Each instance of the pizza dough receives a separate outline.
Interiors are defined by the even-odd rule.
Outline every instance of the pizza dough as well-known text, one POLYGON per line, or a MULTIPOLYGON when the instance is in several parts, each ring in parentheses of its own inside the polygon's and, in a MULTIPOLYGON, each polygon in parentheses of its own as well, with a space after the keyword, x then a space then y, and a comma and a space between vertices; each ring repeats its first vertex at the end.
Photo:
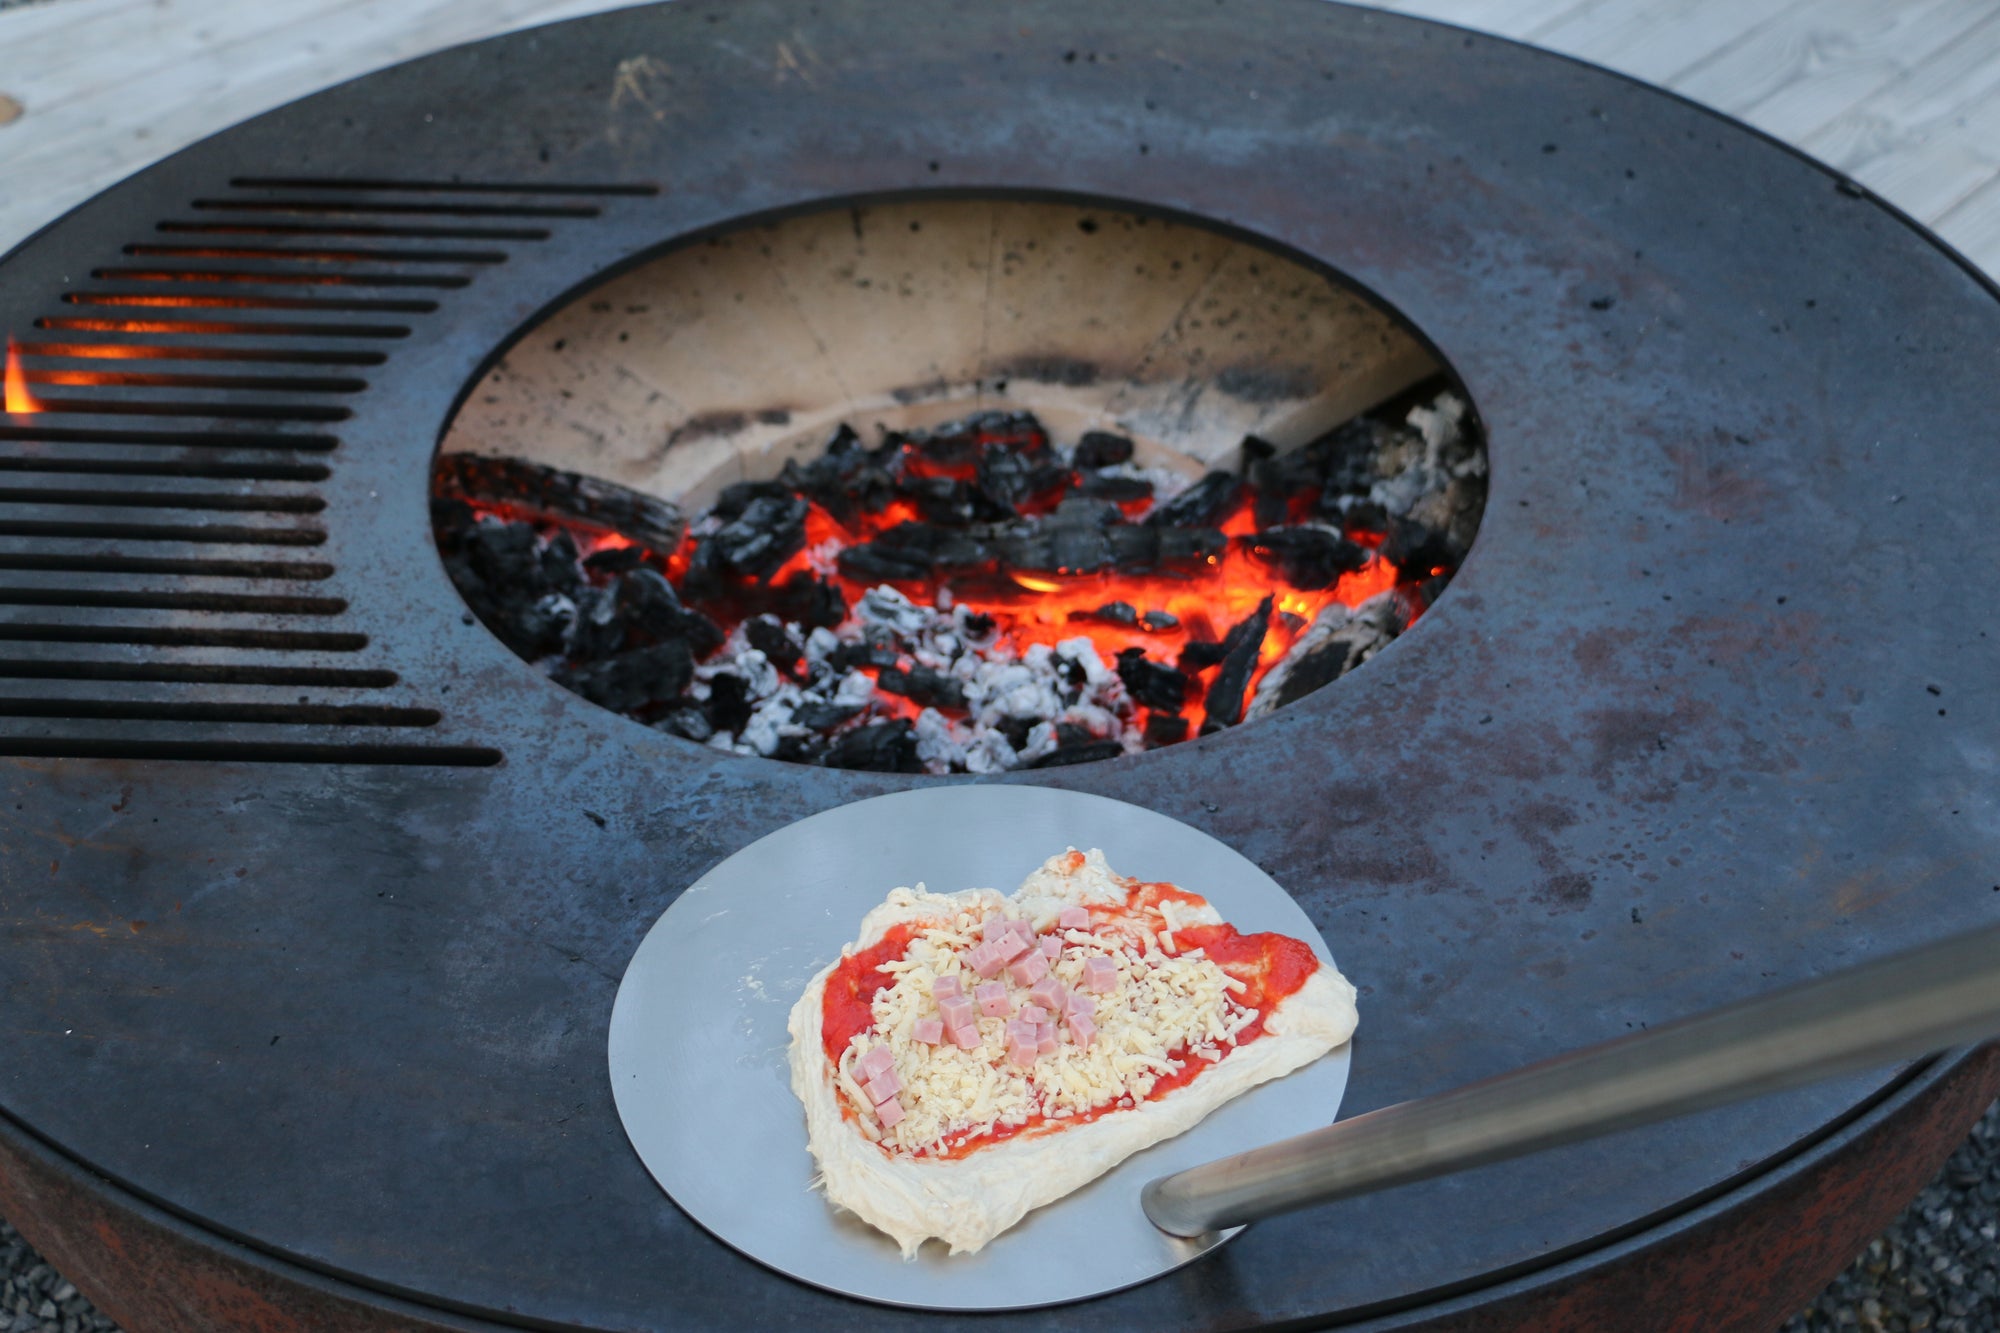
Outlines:
POLYGON ((856 942, 810 982, 790 1014, 790 1069, 827 1199, 894 1237, 908 1259, 932 1236, 956 1254, 975 1252, 1035 1208, 1067 1195, 1147 1146, 1183 1132, 1230 1098, 1315 1060, 1346 1041, 1356 1025, 1353 986, 1301 944, 1276 935, 1237 936, 1205 901, 1169 885, 1141 885, 1113 874, 1099 851, 1051 857, 1010 899, 989 888, 942 895, 899 887, 864 917, 856 942), (932 994, 940 978, 955 977, 966 997, 979 990, 990 1002, 971 1027, 934 1037, 944 1007, 932 994), (1046 962, 981 976, 972 969, 1031 936, 1046 962), (828 1021, 836 1025, 838 1065, 829 1056, 828 1021), (1031 975, 1044 1002, 1037 1006, 1028 994, 1031 975), (993 982, 1005 981, 1004 1011, 993 982), (875 1093, 895 1089, 878 1110, 875 1093))

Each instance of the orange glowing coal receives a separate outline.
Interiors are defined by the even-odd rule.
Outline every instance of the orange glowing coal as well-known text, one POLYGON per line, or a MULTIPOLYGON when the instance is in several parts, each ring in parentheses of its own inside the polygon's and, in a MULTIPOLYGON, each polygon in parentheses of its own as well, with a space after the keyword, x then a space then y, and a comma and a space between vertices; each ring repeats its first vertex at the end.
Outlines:
POLYGON ((42 401, 35 396, 29 388, 26 373, 22 366, 18 349, 11 337, 8 341, 4 372, 4 404, 6 413, 21 415, 38 413, 47 410, 42 401))

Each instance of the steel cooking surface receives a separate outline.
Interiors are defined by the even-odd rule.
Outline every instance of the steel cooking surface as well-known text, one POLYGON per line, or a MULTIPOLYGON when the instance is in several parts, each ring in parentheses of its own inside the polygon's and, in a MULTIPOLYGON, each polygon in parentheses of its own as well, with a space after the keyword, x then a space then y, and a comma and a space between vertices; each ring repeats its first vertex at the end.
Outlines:
MULTIPOLYGON (((1923 236, 1826 172, 1697 108, 1567 61, 1423 23, 1286 0, 941 11, 922 5, 685 2, 498 38, 334 89, 201 144, 99 197, 0 262, 0 329, 19 343, 20 389, 57 410, 0 416, 0 653, 7 780, 0 1101, 10 1118, 118 1185, 264 1251, 436 1306, 573 1327, 914 1326, 924 1315, 859 1306, 768 1275, 666 1203, 623 1139, 601 1072, 615 979, 664 901, 754 839, 822 809, 933 780, 818 771, 716 754, 601 712, 540 679, 465 615, 434 554, 425 510, 432 452, 459 395, 538 313, 661 246, 747 217, 927 190, 1097 197, 1206 218, 1332 266, 1408 318, 1460 374, 1487 427, 1493 485, 1477 548, 1438 605, 1365 669, 1253 726, 1141 756, 1025 779, 1141 804, 1218 838, 1290 889, 1363 990, 1352 1111, 1427 1092, 1987 919, 1993 911, 1996 644, 1978 618, 1982 572, 1997 561, 1993 293, 1923 236)), ((1173 1276, 1085 1305, 996 1324, 1212 1329, 1387 1310, 1603 1243, 1819 1140, 1892 1080, 1884 1074, 1272 1222, 1173 1276)))

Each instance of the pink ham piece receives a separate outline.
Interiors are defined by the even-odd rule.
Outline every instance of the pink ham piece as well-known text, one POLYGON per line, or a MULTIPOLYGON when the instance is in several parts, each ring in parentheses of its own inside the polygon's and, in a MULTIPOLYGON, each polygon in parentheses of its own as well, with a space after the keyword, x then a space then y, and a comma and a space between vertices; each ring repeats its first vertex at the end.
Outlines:
POLYGON ((1086 1014, 1073 1012, 1068 1019, 1068 1027, 1072 1039, 1079 1048, 1088 1049, 1097 1031, 1094 1021, 1086 1014))
POLYGON ((1086 1018, 1094 1018, 1096 1010, 1096 1000, 1080 991, 1072 991, 1065 998, 1063 1009, 1066 1017, 1072 1020, 1080 1015, 1086 1018))
POLYGON ((1041 1026, 1038 1036, 1038 1051, 1043 1054, 1052 1054, 1056 1052, 1059 1044, 1056 1029, 1052 1023, 1048 1023, 1041 1026))
POLYGON ((962 1050, 974 1050, 982 1045, 982 1037, 975 1024, 952 1029, 951 1038, 954 1044, 962 1050))
POLYGON ((893 1054, 886 1045, 878 1045, 873 1047, 856 1060, 855 1068, 857 1081, 864 1083, 893 1068, 893 1054))
POLYGON ((982 978, 990 979, 999 973, 1005 962, 998 947, 990 942, 976 945, 965 954, 965 962, 982 978))
POLYGON ((913 1036, 916 1041, 931 1045, 941 1044, 944 1039, 945 1026, 942 1019, 920 1019, 914 1025, 913 1036))
POLYGON ((1042 978, 1033 985, 1029 992, 1029 999, 1034 1003, 1052 1012, 1062 1011, 1066 989, 1060 980, 1052 974, 1042 978))
POLYGON ((872 1103, 878 1106, 885 1102, 890 1101, 903 1089, 903 1085, 892 1068, 883 1072, 868 1081, 863 1087, 872 1103))
POLYGON ((1070 906, 1062 909, 1058 917, 1058 927, 1063 930, 1088 930, 1092 921, 1088 909, 1078 906, 1070 906))
POLYGON ((877 1106, 876 1113, 884 1130, 891 1130, 905 1118, 905 1112, 898 1102, 891 1099, 877 1106))
POLYGON ((1038 1005, 1031 1003, 1022 1006, 1019 1015, 1020 1022, 1038 1026, 1050 1020, 1048 1013, 1038 1005))
POLYGON ((1033 933, 1015 931, 1004 934, 991 943, 1004 963, 1010 963, 1026 954, 1033 947, 1034 939, 1033 933))
POLYGON ((1037 1043, 1031 1040, 1024 1042, 1016 1042, 1010 1045, 1009 1058, 1018 1067, 1026 1069, 1033 1066, 1040 1053, 1037 1043))
POLYGON ((977 1014, 973 999, 961 995, 952 997, 939 1003, 939 1010, 943 1021, 947 1027, 954 1030, 967 1026, 976 1026, 977 1014))
POLYGON ((1002 933, 1012 929, 1011 919, 997 913, 986 918, 982 927, 982 939, 987 942, 992 942, 1002 933))
POLYGON ((962 982, 959 973, 936 978, 932 986, 932 995, 934 999, 941 1001, 950 997, 963 994, 962 982))
POLYGON ((1049 967, 1049 961, 1038 952, 1026 952, 1007 967, 1008 976, 1017 984, 1025 987, 1030 986, 1047 974, 1049 967))
POLYGON ((1106 993, 1116 989, 1119 977, 1117 965, 1111 958, 1100 956, 1085 960, 1081 985, 1083 989, 1099 993, 1106 993))
POLYGON ((1006 1017, 1013 1009, 1006 984, 996 980, 975 986, 973 997, 983 1015, 990 1017, 1006 1017))
POLYGON ((1043 957, 1051 962, 1055 961, 1061 952, 1062 942, 1056 935, 1051 934, 1040 937, 1039 948, 1043 957))

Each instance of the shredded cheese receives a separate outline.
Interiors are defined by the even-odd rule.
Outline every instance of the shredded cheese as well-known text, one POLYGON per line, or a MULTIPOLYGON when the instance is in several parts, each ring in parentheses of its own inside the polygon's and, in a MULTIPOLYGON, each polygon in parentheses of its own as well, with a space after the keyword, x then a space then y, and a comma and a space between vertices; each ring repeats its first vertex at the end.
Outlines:
MULTIPOLYGON (((1061 932, 1063 947, 1050 970, 1070 991, 1079 989, 1087 960, 1103 956, 1117 963, 1118 985, 1109 993, 1096 995, 1095 1038, 1086 1049, 1064 1035, 1056 1050, 1022 1069, 1008 1059, 1006 1017, 979 1017, 980 1045, 969 1049, 917 1041, 914 1025, 939 1014, 931 989, 939 978, 959 973, 967 995, 980 980, 963 961, 997 907, 919 925, 903 957, 879 966, 896 980, 873 997, 873 1032, 856 1035, 840 1063, 839 1084, 854 1106, 868 1105, 850 1072, 854 1060, 879 1041, 888 1044, 902 1088, 903 1119, 885 1134, 869 1115, 859 1117, 865 1133, 906 1154, 948 1152, 999 1127, 1023 1125, 1038 1115, 1052 1121, 1143 1101, 1161 1078, 1181 1072, 1188 1054, 1210 1061, 1222 1059, 1257 1014, 1235 998, 1248 988, 1198 951, 1175 956, 1151 923, 1168 924, 1167 912, 1103 921, 1094 929, 1061 932)), ((1012 1013, 1028 1002, 1027 989, 1008 982, 1012 1013)), ((1199 909, 1172 907, 1176 925, 1200 921, 1199 909)), ((1055 910, 1031 912, 1031 922, 1053 928, 1055 910)))

